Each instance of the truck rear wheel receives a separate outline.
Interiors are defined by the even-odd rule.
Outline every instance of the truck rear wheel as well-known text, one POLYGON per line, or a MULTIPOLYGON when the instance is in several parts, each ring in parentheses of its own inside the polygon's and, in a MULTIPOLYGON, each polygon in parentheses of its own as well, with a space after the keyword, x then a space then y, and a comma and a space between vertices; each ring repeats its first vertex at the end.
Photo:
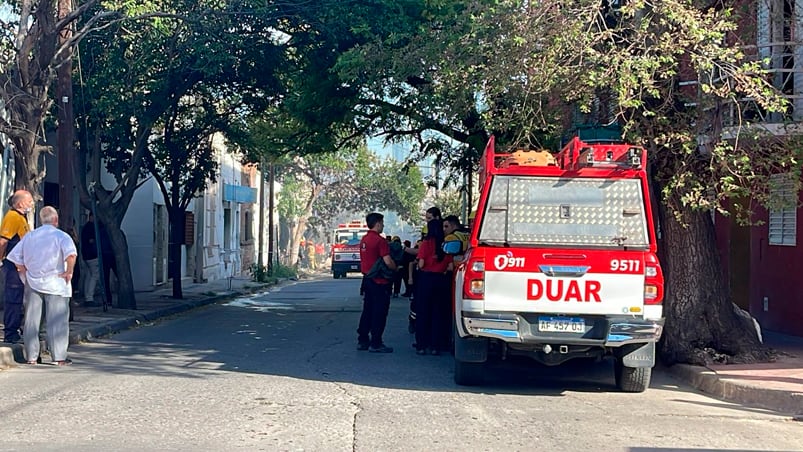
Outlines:
POLYGON ((482 381, 482 370, 485 363, 480 363, 466 362, 455 359, 454 376, 454 380, 457 385, 466 386, 474 386, 480 384, 482 381))
POLYGON ((615 362, 614 368, 616 385, 618 389, 624 392, 630 392, 637 393, 644 392, 650 385, 652 367, 641 367, 637 368, 627 367, 622 364, 622 360, 617 358, 615 362))

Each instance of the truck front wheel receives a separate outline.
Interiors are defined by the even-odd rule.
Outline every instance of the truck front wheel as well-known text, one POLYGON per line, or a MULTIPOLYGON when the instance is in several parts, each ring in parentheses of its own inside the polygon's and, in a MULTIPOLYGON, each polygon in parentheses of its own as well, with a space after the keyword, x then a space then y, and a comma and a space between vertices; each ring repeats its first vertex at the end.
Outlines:
POLYGON ((480 384, 482 381, 482 372, 484 363, 465 362, 455 359, 454 380, 457 385, 466 386, 474 386, 480 384))
POLYGON ((618 389, 624 392, 630 392, 637 393, 644 392, 650 385, 652 367, 638 367, 640 368, 627 367, 622 364, 621 358, 616 358, 614 368, 616 385, 618 389))

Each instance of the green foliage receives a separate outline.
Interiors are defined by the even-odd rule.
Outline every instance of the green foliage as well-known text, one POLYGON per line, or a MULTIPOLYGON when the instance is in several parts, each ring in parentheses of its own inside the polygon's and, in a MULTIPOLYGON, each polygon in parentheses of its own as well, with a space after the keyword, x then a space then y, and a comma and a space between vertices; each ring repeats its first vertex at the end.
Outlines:
MULTIPOLYGON (((375 2, 370 10, 327 14, 327 34, 306 34, 297 42, 300 55, 308 47, 332 49, 325 59, 316 59, 316 77, 325 77, 329 85, 350 88, 350 98, 339 97, 339 113, 326 120, 341 121, 340 131, 383 133, 390 141, 414 138, 421 144, 417 156, 431 156, 457 176, 475 167, 489 130, 497 136, 498 143, 535 147, 554 146, 565 130, 579 124, 602 125, 617 123, 623 126, 628 140, 648 146, 655 177, 661 182, 666 199, 675 194, 685 207, 725 210, 727 199, 757 193, 759 203, 773 171, 796 168, 797 157, 791 142, 760 132, 738 117, 747 110, 786 113, 786 103, 769 83, 761 65, 736 45, 736 23, 746 24, 748 18, 729 8, 711 8, 691 2, 638 1, 621 3, 617 8, 589 0, 545 4, 510 0, 422 3, 404 9, 391 2, 375 2), (726 110, 736 111, 733 128, 722 121, 726 110), (467 146, 460 148, 443 139, 444 135, 467 146), (688 88, 679 88, 684 81, 694 83, 688 88), (710 141, 701 145, 697 137, 706 137, 710 141), (344 114, 344 101, 352 108, 344 114)), ((303 108, 321 105, 310 91, 303 108)), ((286 110, 304 128, 307 119, 286 110)))
POLYGON ((304 197, 310 195, 305 190, 304 184, 300 181, 296 175, 292 174, 288 174, 280 178, 283 187, 279 193, 277 207, 278 212, 281 217, 293 219, 298 218, 303 212, 304 197))
POLYGON ((303 214, 306 203, 315 194, 310 220, 310 226, 328 226, 329 222, 342 212, 366 212, 374 210, 396 211, 403 220, 418 217, 418 210, 425 193, 420 171, 414 167, 406 167, 401 163, 391 160, 380 160, 363 146, 354 149, 344 150, 337 154, 314 154, 296 158, 293 162, 284 165, 279 178, 283 184, 278 203, 279 215, 291 220, 297 219, 303 214))
POLYGON ((249 271, 252 275, 253 281, 263 283, 275 284, 281 279, 298 278, 297 268, 277 263, 273 263, 272 272, 268 272, 268 268, 264 265, 260 266, 255 263, 249 267, 249 271))
POLYGON ((271 275, 268 274, 267 266, 263 265, 259 265, 256 263, 254 263, 249 266, 249 271, 252 276, 252 280, 256 282, 265 283, 269 282, 271 275))
MULTIPOLYGON (((770 175, 783 168, 796 168, 796 156, 790 144, 735 119, 732 129, 722 119, 735 102, 750 98, 757 109, 767 112, 785 112, 785 103, 765 79, 760 65, 749 59, 739 46, 732 45, 737 22, 748 23, 729 9, 700 8, 692 2, 668 2, 656 1, 626 2, 618 9, 602 7, 594 1, 561 2, 553 7, 534 7, 515 1, 501 1, 494 10, 485 10, 474 18, 473 32, 463 42, 477 41, 473 60, 452 62, 452 73, 465 72, 479 60, 493 61, 493 68, 478 75, 473 84, 483 87, 483 98, 488 107, 482 117, 491 128, 507 131, 504 135, 514 143, 529 143, 544 130, 558 130, 571 120, 576 124, 623 124, 628 141, 646 144, 650 150, 655 176, 661 183, 666 200, 676 194, 684 205, 671 207, 725 211, 730 197, 751 197, 756 202, 764 202, 770 175), (480 39, 509 32, 515 33, 516 39, 480 39), (678 89, 681 81, 691 81, 697 89, 678 89)), ((733 109, 738 116, 745 110, 733 109)))
POLYGON ((449 186, 440 190, 434 198, 434 205, 439 207, 443 216, 453 215, 462 216, 463 192, 454 186, 449 186))
POLYGON ((273 276, 280 278, 297 278, 298 276, 297 268, 285 265, 279 263, 275 263, 273 267, 273 276))
MULTIPOLYGON (((735 128, 736 140, 723 140, 722 114, 735 100, 750 98, 762 112, 786 112, 785 104, 763 77, 761 64, 734 45, 734 31, 743 11, 700 7, 693 2, 638 1, 615 7, 589 0, 544 4, 509 0, 373 1, 355 9, 351 3, 331 2, 288 7, 277 3, 178 5, 155 2, 133 5, 138 12, 164 10, 177 13, 100 31, 102 45, 94 46, 83 65, 99 74, 93 92, 99 94, 91 115, 111 152, 124 158, 138 135, 129 118, 146 125, 164 116, 139 114, 139 110, 169 111, 165 87, 199 83, 200 89, 183 91, 202 100, 197 109, 175 110, 174 120, 156 128, 167 138, 168 124, 210 123, 210 129, 223 129, 251 160, 290 161, 292 155, 340 155, 350 166, 337 166, 337 161, 319 162, 330 171, 317 183, 311 175, 288 169, 281 179, 302 200, 313 194, 304 190, 329 177, 339 191, 343 184, 369 188, 369 200, 343 188, 340 198, 359 199, 363 207, 396 204, 404 212, 417 195, 393 178, 407 171, 343 157, 360 146, 365 134, 379 134, 390 142, 416 142, 410 162, 431 156, 459 186, 463 173, 473 171, 490 131, 503 143, 540 147, 558 144, 564 130, 574 124, 622 124, 629 140, 647 145, 653 152, 650 160, 667 196, 674 193, 688 206, 721 210, 727 197, 766 192, 769 173, 779 168, 795 168, 796 157, 790 144, 735 128), (215 123, 203 113, 229 106, 246 117, 215 123), (234 7, 261 13, 237 15, 237 27, 253 33, 225 33, 235 25, 224 13, 234 7), (239 89, 256 85, 273 87, 274 96, 239 89), (695 89, 678 89, 681 81, 694 81, 695 89), (253 105, 258 98, 265 108, 235 108, 239 105, 253 105), (697 136, 710 136, 711 142, 699 147, 697 136), (389 189, 370 188, 366 180, 389 189), (282 20, 272 19, 280 8, 282 20)), ((154 143, 152 153, 159 156, 155 169, 185 168, 190 161, 209 161, 192 138, 202 135, 188 128, 184 137, 174 134, 175 145, 154 143), (190 153, 183 159, 172 159, 183 151, 190 153)), ((329 200, 322 189, 319 213, 346 207, 340 199, 329 200)), ((287 199, 280 208, 289 216, 304 207, 287 199)), ((118 174, 126 168, 125 160, 109 159, 111 169, 118 174)))
POLYGON ((366 135, 381 135, 389 142, 416 143, 411 158, 412 163, 425 156, 438 155, 446 165, 453 166, 458 174, 472 170, 487 139, 487 133, 481 122, 474 84, 446 86, 438 82, 443 76, 439 71, 445 58, 454 57, 443 53, 443 41, 452 42, 465 32, 470 15, 466 1, 408 1, 403 3, 379 0, 357 8, 350 4, 337 2, 321 4, 318 8, 300 9, 289 19, 285 30, 293 36, 289 44, 297 58, 293 62, 296 68, 287 83, 289 95, 282 99, 271 113, 272 148, 281 152, 329 152, 358 145, 366 135), (457 148, 445 141, 447 137, 470 145, 457 148))
POLYGON ((209 143, 210 134, 227 131, 234 118, 254 109, 263 109, 279 89, 274 69, 284 57, 284 51, 276 42, 269 28, 276 23, 254 13, 248 14, 241 3, 152 1, 128 6, 137 8, 136 14, 147 16, 133 18, 125 22, 109 22, 106 28, 86 39, 82 50, 83 85, 78 88, 84 94, 79 123, 86 126, 85 134, 97 133, 107 160, 107 168, 120 179, 131 164, 132 150, 144 144, 148 149, 147 163, 150 171, 165 189, 175 192, 167 200, 185 205, 215 177, 217 160, 209 143), (252 29, 254 33, 230 33, 234 29, 252 29))

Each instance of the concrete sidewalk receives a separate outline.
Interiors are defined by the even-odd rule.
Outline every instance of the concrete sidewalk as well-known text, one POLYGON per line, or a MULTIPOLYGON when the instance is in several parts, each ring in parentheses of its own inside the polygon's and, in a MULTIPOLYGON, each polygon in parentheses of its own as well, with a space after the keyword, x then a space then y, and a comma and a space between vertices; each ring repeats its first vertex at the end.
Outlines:
MULTIPOLYGON (((137 310, 110 308, 104 312, 102 307, 71 307, 74 319, 70 323, 70 343, 73 344, 105 336, 165 317, 177 314, 220 301, 265 290, 271 285, 252 281, 250 277, 242 276, 201 283, 187 283, 182 286, 184 299, 178 300, 172 298, 172 285, 167 285, 151 292, 139 292, 135 293, 137 310)), ((0 370, 9 368, 25 362, 22 344, 8 344, 0 342, 0 370)), ((0 334, 2 334, 2 314, 0 314, 0 334)), ((47 362, 47 355, 42 359, 47 362)))
POLYGON ((765 344, 777 352, 776 362, 769 363, 734 365, 710 365, 706 367, 683 364, 677 364, 664 370, 701 391, 721 399, 737 403, 764 408, 795 416, 799 420, 803 420, 803 338, 764 331, 763 336, 765 344))
MULTIPOLYGON (((657 367, 656 371, 668 373, 703 392, 727 401, 764 408, 803 418, 803 338, 768 332, 763 332, 766 344, 778 352, 778 359, 772 363, 748 365, 714 365, 707 367, 680 364, 667 368, 657 367)), ((188 283, 183 286, 184 300, 171 299, 172 290, 170 285, 151 292, 136 293, 138 310, 125 310, 112 308, 105 312, 100 308, 74 307, 74 321, 70 323, 72 344, 111 334, 162 318, 227 299, 267 289, 268 285, 253 282, 246 276, 203 283, 188 283)), ((0 370, 25 362, 21 345, 9 345, 0 343, 0 370)))

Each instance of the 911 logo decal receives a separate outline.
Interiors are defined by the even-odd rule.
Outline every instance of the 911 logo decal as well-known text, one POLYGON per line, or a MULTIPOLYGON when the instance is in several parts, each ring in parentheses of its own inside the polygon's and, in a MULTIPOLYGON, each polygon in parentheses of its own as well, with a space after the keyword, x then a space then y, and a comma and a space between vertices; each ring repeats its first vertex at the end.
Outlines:
POLYGON ((527 280, 527 299, 536 301, 545 300, 556 302, 564 301, 565 302, 575 301, 580 302, 592 302, 601 303, 600 293, 601 285, 600 281, 585 280, 587 281, 569 280, 562 280, 548 279, 545 281, 534 279, 527 280))
POLYGON ((525 264, 525 258, 521 257, 514 257, 512 252, 508 251, 505 255, 499 255, 494 258, 493 262, 496 269, 501 271, 507 268, 524 268, 525 264))

